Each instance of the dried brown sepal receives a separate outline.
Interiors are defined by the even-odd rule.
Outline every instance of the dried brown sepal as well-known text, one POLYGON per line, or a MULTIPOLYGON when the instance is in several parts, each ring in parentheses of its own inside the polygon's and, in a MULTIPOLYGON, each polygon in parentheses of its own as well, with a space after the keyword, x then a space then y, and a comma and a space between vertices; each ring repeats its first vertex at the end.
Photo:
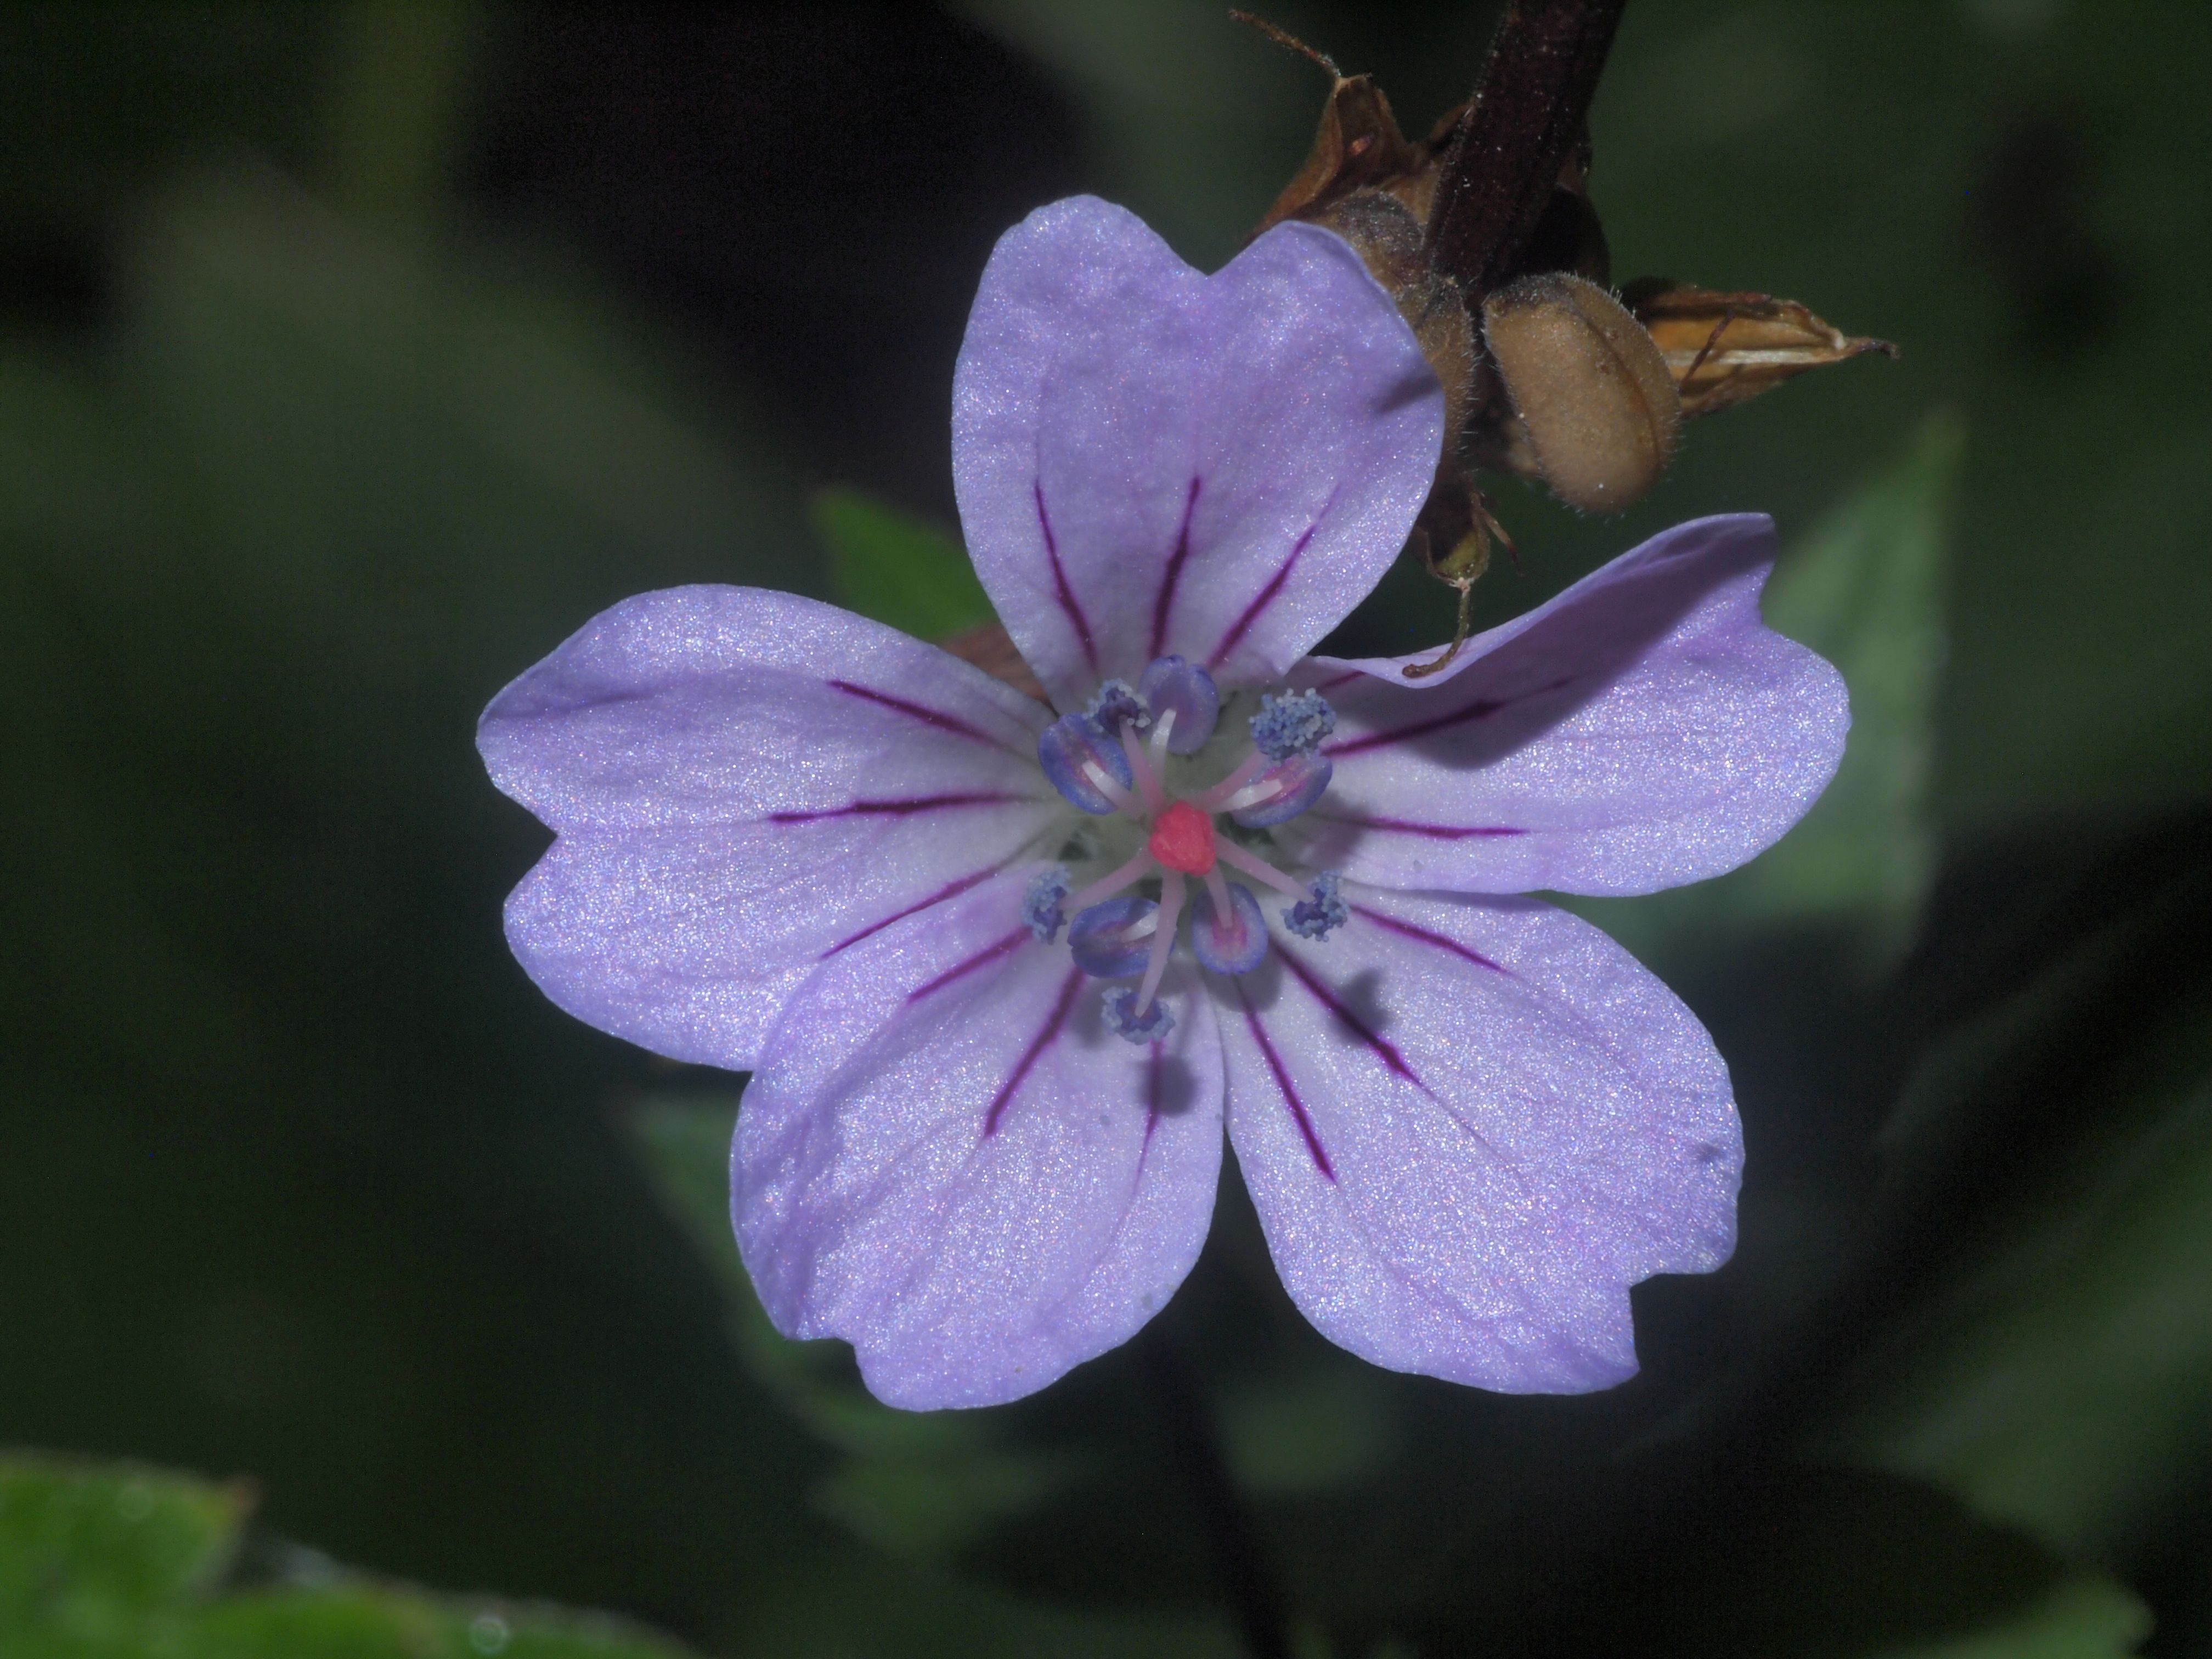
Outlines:
POLYGON ((1331 75, 1334 83, 1307 159, 1254 230, 1255 236, 1287 219, 1312 217, 1333 203, 1358 190, 1390 185, 1421 167, 1425 153, 1403 137, 1387 98, 1369 76, 1344 76, 1330 58, 1263 20, 1244 12, 1231 12, 1231 17, 1256 28, 1277 42, 1312 59, 1331 75))
POLYGON ((1303 217, 1340 235, 1358 252, 1370 272, 1395 301, 1443 389, 1446 401, 1447 453, 1456 451, 1457 439, 1478 404, 1486 398, 1488 384, 1474 325, 1456 284, 1434 269, 1425 257, 1421 223, 1396 196, 1377 189, 1362 189, 1303 217))
POLYGON ((1798 302, 1758 293, 1726 293, 1656 279, 1642 279, 1624 291, 1623 300, 1657 345, 1675 382, 1684 417, 1693 417, 1741 404, 1803 372, 1873 352, 1895 358, 1901 354, 1893 343, 1872 337, 1848 336, 1798 302))
POLYGON ((1001 624, 994 621, 969 629, 939 641, 941 648, 1040 702, 1050 702, 1046 692, 1001 624))

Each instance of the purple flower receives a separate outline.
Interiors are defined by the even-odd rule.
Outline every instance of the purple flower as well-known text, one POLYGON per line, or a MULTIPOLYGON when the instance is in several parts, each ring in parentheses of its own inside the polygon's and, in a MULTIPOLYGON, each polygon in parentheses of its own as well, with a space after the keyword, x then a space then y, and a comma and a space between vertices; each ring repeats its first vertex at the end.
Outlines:
POLYGON ((978 1405, 1022 1396, 1132 1335, 1176 1290, 1206 1234, 1226 1126, 1286 1286, 1322 1333, 1378 1364, 1508 1391, 1599 1389, 1635 1369, 1627 1287, 1654 1273, 1707 1271, 1730 1254, 1741 1146, 1726 1071, 1703 1029, 1662 985, 1597 930, 1523 892, 1638 893, 1717 874, 1750 858, 1796 820, 1833 772, 1848 717, 1838 677, 1759 620, 1771 526, 1751 515, 1681 525, 1468 648, 1448 674, 1409 684, 1395 664, 1306 655, 1394 560, 1431 480, 1442 398, 1407 328, 1345 244, 1307 225, 1278 226, 1215 276, 1201 277, 1126 211, 1079 198, 1036 212, 999 244, 973 313, 956 380, 954 458, 961 515, 979 574, 1055 709, 899 633, 804 598, 708 586, 643 595, 611 609, 494 700, 479 734, 495 781, 558 832, 506 913, 514 952, 546 994, 580 1018, 668 1055, 753 1073, 733 1149, 733 1220, 763 1304, 787 1334, 849 1340, 872 1390, 906 1407, 978 1405))

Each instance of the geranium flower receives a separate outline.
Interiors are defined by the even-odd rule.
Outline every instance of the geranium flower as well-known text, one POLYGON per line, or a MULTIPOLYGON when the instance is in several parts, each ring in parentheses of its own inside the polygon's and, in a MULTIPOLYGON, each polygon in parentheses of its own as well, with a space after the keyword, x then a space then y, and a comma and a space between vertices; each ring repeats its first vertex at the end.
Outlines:
POLYGON ((1286 1287, 1325 1335, 1380 1364, 1508 1391, 1593 1389, 1635 1369, 1627 1287, 1654 1273, 1707 1271, 1730 1254, 1741 1146, 1726 1070, 1701 1026, 1660 983, 1595 928, 1523 892, 1640 893, 1727 871, 1778 837, 1826 785, 1848 720, 1838 675, 1759 620, 1772 532, 1762 517, 1708 518, 1668 532, 1465 650, 1448 674, 1409 684, 1397 663, 1307 656, 1396 556, 1437 462, 1442 398, 1407 327, 1345 244, 1310 226, 1278 226, 1211 278, 1192 270, 1127 212, 1081 198, 1044 208, 1002 239, 986 271, 956 374, 954 459, 961 517, 978 573, 1053 708, 902 634, 805 598, 732 586, 642 594, 600 616, 492 702, 479 735, 494 780, 558 834, 506 911, 514 952, 555 1002, 593 1024, 677 1059, 752 1072, 732 1152, 733 1222, 762 1303, 787 1334, 848 1339, 878 1396, 911 1408, 991 1403, 1025 1395, 1137 1332, 1188 1273, 1210 1224, 1225 1126, 1286 1287))

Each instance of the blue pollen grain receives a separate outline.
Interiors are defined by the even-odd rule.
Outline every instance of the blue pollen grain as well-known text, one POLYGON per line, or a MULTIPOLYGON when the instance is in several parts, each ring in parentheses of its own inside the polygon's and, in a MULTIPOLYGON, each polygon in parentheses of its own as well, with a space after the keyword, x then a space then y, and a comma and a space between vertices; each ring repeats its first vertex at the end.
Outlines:
POLYGON ((1336 718, 1329 704, 1316 691, 1306 690, 1262 696, 1259 712, 1251 718, 1250 726, 1255 748, 1271 760, 1282 761, 1297 754, 1312 753, 1335 730, 1336 718))

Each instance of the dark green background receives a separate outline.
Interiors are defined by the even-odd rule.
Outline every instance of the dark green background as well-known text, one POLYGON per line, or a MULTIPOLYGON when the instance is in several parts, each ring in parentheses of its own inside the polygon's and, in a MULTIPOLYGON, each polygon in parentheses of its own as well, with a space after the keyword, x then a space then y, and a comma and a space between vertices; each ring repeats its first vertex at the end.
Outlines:
MULTIPOLYGON (((1225 259, 1303 154, 1326 82, 1197 0, 971 0, 953 8, 26 7, 0 10, 0 1443, 137 1459, 258 1483, 258 1529, 238 1572, 292 1582, 283 1540, 427 1585, 608 1607, 725 1653, 1236 1652, 1240 1626, 1195 1465, 1219 1457, 1257 1553, 1257 1596, 1308 1653, 2124 1654, 2212 1654, 2212 648, 2210 12, 2051 0, 1840 6, 1634 0, 1595 112, 1595 195, 1622 278, 1651 271, 1790 295, 1905 353, 1821 374, 1695 428, 1672 476, 1620 520, 1580 520, 1512 485, 1500 497, 1523 556, 1480 590, 1485 620, 1512 614, 1659 526, 1720 509, 1773 512, 1792 550, 1776 618, 1843 662, 1862 715, 1847 789, 1771 866, 1701 891, 1602 913, 1707 1019, 1735 1073, 1751 1153, 1740 1257, 1720 1274, 1638 1291, 1644 1376, 1605 1397, 1511 1401, 1377 1373, 1326 1347, 1287 1309, 1233 1182, 1209 1256, 1154 1334, 1017 1409, 946 1420, 871 1413, 836 1359, 763 1338, 720 1251, 712 1177, 733 1081, 665 1066, 558 1015, 507 957, 497 908, 544 836, 482 780, 471 728, 487 697, 605 603, 648 586, 717 579, 834 592, 814 492, 838 484, 948 526, 947 391, 966 301, 994 237, 1039 201, 1091 188, 1136 207, 1199 264, 1225 259)), ((1492 8, 1297 3, 1269 15, 1381 82, 1419 128, 1472 76, 1492 8)), ((1447 626, 1442 592, 1406 572, 1349 626, 1352 644, 1411 649, 1447 626)))

